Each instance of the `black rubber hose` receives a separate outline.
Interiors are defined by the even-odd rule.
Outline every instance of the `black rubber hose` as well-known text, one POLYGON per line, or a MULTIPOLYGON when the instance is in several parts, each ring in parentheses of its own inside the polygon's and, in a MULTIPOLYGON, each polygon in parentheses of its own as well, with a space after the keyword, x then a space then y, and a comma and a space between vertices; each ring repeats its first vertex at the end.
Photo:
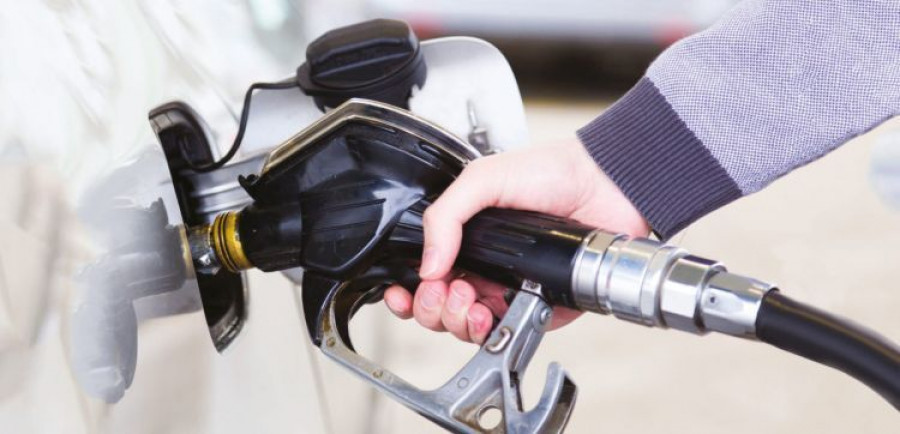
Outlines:
POLYGON ((900 411, 900 348, 875 332, 810 306, 792 300, 777 291, 771 291, 763 299, 756 322, 756 333, 760 340, 784 350, 839 370, 857 379, 878 393, 900 411))

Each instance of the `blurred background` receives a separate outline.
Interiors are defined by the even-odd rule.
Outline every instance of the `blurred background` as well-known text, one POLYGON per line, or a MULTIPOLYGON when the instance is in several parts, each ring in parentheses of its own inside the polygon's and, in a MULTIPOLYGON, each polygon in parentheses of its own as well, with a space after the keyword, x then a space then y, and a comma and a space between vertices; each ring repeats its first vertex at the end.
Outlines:
MULTIPOLYGON (((48 0, 6 3, 0 10, 0 200, 0 425, 7 432, 138 433, 241 432, 368 433, 440 432, 436 426, 383 396, 321 356, 308 342, 289 282, 279 274, 248 273, 251 302, 248 322, 238 340, 221 356, 212 347, 201 310, 190 296, 169 302, 181 314, 161 317, 135 303, 139 322, 136 372, 122 400, 112 405, 86 393, 76 379, 69 336, 80 295, 79 270, 103 249, 86 222, 83 198, 96 192, 95 184, 136 159, 156 142, 147 122, 148 109, 178 98, 196 107, 220 138, 233 135, 243 93, 250 83, 288 77, 303 62, 306 43, 332 28, 376 17, 405 19, 422 39, 453 35, 477 35, 502 49, 520 82, 532 142, 545 143, 568 137, 602 111, 638 79, 654 56, 674 41, 711 25, 735 0, 479 0, 122 0, 48 0)), ((559 360, 580 386, 579 400, 567 432, 888 433, 898 430, 900 416, 880 397, 844 375, 760 345, 718 336, 697 337, 640 327, 594 315, 547 336, 524 381, 526 404, 537 402, 547 363, 559 360)), ((900 231, 900 123, 891 121, 821 160, 703 219, 672 240, 693 252, 724 261, 732 270, 775 282, 796 298, 855 319, 900 342, 898 276, 900 231)), ((382 305, 363 309, 352 330, 358 350, 421 387, 438 387, 475 352, 475 347, 390 317, 382 305)), ((120 184, 141 184, 141 176, 122 178, 120 184)))

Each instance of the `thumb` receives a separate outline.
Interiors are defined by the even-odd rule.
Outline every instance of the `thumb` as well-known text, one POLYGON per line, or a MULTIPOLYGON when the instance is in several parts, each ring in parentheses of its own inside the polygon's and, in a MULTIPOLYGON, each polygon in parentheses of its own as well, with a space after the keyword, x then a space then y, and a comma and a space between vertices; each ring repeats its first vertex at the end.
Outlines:
POLYGON ((496 174, 490 169, 493 157, 484 157, 470 163, 460 175, 434 203, 427 208, 423 216, 424 236, 423 256, 420 271, 420 277, 425 280, 439 279, 450 272, 460 248, 462 237, 462 225, 481 210, 497 204, 501 192, 496 174))

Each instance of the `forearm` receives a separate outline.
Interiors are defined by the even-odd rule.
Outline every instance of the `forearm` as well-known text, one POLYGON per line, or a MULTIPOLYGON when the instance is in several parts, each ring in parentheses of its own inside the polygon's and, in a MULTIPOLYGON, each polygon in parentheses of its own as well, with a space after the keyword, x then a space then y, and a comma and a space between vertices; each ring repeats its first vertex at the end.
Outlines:
POLYGON ((579 137, 597 163, 611 177, 662 237, 668 237, 709 212, 744 195, 753 193, 795 168, 814 160, 900 111, 900 3, 892 1, 780 1, 746 0, 711 28, 671 47, 652 64, 645 77, 624 97, 602 115, 579 131, 579 137))

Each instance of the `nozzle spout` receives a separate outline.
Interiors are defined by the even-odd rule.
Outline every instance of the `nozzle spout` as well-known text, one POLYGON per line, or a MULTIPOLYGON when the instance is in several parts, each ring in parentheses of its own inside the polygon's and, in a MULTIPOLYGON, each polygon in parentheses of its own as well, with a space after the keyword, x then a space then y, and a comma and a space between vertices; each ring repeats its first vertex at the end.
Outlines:
POLYGON ((264 271, 278 271, 301 266, 302 217, 297 205, 289 205, 274 207, 258 207, 253 205, 238 211, 229 211, 217 215, 211 224, 192 228, 189 233, 189 242, 195 268, 199 273, 214 274, 222 269, 235 273, 252 268, 258 268, 264 271))
POLYGON ((189 233, 189 241, 192 258, 196 272, 213 275, 223 268, 234 273, 254 267, 245 254, 238 229, 241 213, 232 211, 218 214, 212 224, 203 225, 192 228, 189 233))

